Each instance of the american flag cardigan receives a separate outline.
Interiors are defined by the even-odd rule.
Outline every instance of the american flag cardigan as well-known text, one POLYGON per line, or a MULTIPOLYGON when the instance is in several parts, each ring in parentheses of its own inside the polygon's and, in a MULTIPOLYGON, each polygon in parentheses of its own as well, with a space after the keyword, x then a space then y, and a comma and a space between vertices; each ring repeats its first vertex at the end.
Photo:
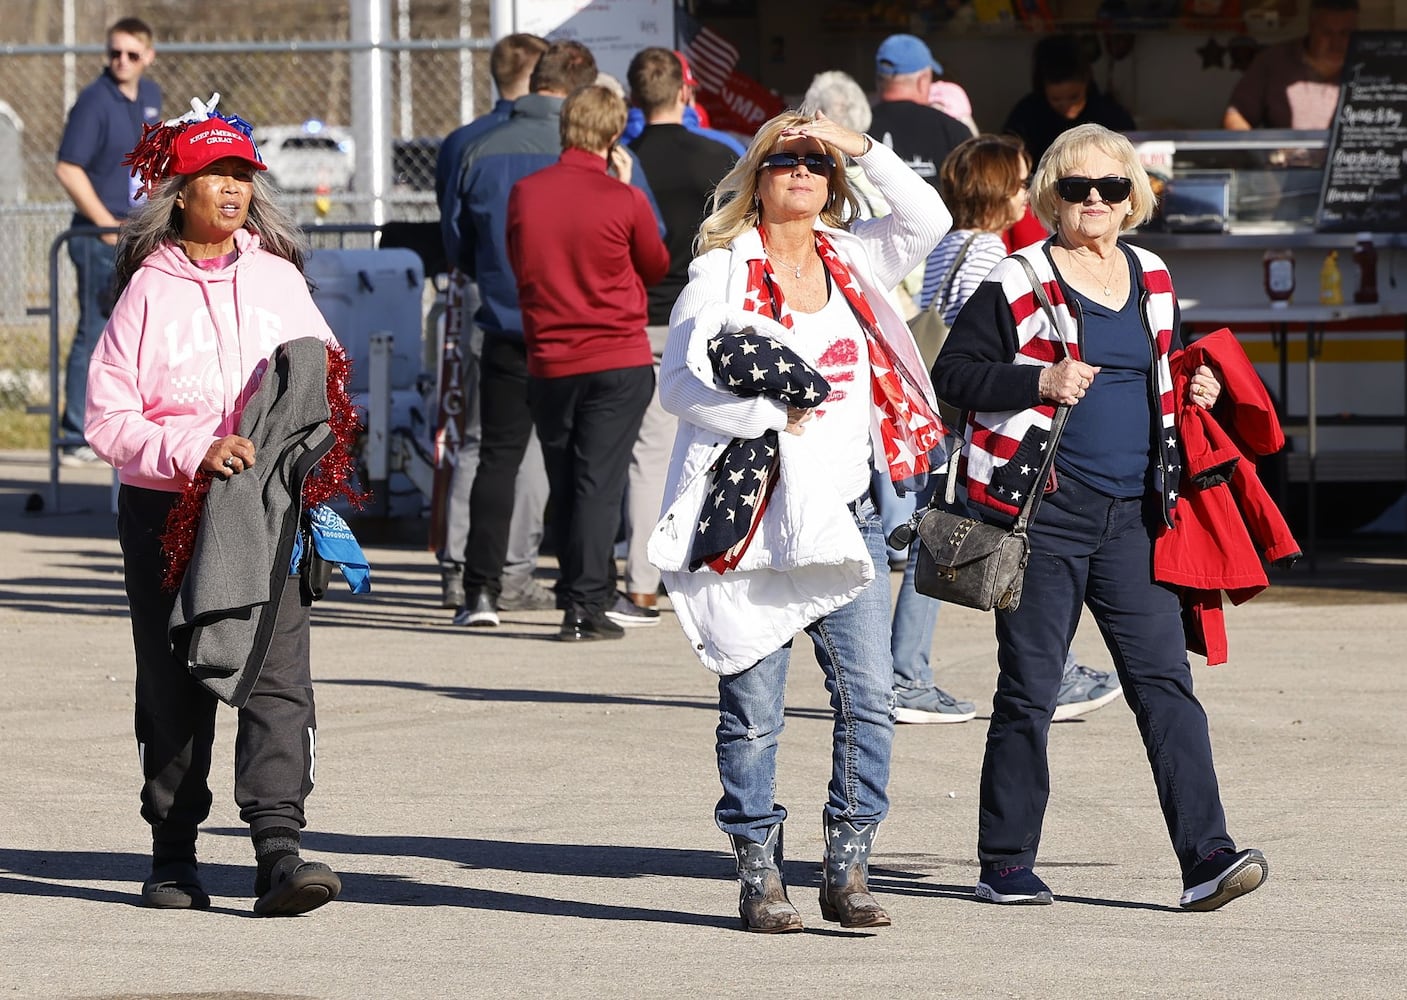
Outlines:
MULTIPOLYGON (((1021 410, 968 412, 966 434, 959 470, 970 502, 1014 520, 1031 489, 1045 486, 1034 482, 1048 441, 1055 407, 1046 402, 1021 410)), ((1080 361, 1082 326, 1078 310, 1072 306, 1046 250, 1047 242, 1018 251, 1034 268, 1054 309, 1060 329, 1055 331, 1037 300, 1024 269, 1010 257, 997 264, 983 282, 983 287, 997 286, 1006 304, 1018 347, 1013 363, 1050 367, 1068 354, 1080 361)), ((1152 387, 1160 403, 1156 485, 1161 490, 1165 523, 1171 528, 1171 512, 1176 503, 1182 459, 1175 423, 1176 411, 1169 362, 1177 316, 1177 300, 1167 268, 1155 254, 1121 242, 1134 261, 1134 284, 1145 334, 1156 351, 1152 387)), ((1005 325, 1007 316, 998 316, 998 325, 1005 325)))

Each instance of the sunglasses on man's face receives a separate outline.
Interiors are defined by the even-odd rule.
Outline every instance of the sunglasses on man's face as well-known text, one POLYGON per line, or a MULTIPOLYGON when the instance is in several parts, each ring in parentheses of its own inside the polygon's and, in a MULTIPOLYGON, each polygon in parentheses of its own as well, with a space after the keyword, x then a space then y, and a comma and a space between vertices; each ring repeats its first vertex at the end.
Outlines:
POLYGON ((1133 182, 1127 177, 1110 176, 1095 178, 1072 176, 1058 179, 1056 183, 1056 190, 1062 200, 1069 203, 1078 204, 1086 201, 1092 189, 1105 203, 1114 204, 1127 200, 1130 196, 1133 182))
POLYGON ((760 161, 760 169, 781 170, 793 170, 799 165, 804 165, 810 173, 828 178, 835 167, 835 160, 828 154, 810 152, 801 154, 786 152, 780 152, 769 155, 760 161))
POLYGON ((108 52, 108 57, 110 61, 119 61, 125 58, 127 61, 136 62, 140 61, 142 57, 142 52, 127 51, 119 49, 110 49, 108 52))

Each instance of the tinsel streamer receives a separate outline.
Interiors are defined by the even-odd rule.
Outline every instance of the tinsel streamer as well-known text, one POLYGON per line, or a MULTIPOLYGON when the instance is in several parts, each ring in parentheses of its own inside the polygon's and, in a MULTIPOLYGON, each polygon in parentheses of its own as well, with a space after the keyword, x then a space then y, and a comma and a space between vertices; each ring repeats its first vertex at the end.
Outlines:
POLYGON ((143 125, 143 134, 136 146, 124 157, 121 164, 131 166, 130 176, 141 178, 140 194, 144 197, 149 196, 157 183, 167 176, 174 142, 187 125, 171 126, 162 123, 153 125, 143 125))
MULTIPOLYGON (((352 483, 356 465, 353 449, 360 430, 360 421, 348 390, 352 365, 340 344, 328 344, 327 349, 327 397, 330 413, 328 422, 335 439, 334 445, 305 479, 302 491, 303 510, 342 496, 355 509, 361 510, 371 498, 370 492, 356 489, 352 483)), ((213 474, 201 472, 186 485, 168 516, 160 539, 167 565, 162 582, 163 591, 174 592, 178 589, 191 557, 213 474)))

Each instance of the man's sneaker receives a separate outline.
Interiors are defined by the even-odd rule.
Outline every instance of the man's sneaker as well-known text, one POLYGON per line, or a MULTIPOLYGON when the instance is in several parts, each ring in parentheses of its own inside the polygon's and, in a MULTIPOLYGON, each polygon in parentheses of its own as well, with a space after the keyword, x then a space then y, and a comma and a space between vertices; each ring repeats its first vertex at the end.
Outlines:
POLYGON ((442 607, 456 609, 466 604, 463 580, 463 563, 441 563, 440 568, 442 592, 442 607))
POLYGON ((652 626, 659 624, 660 614, 657 608, 640 607, 632 602, 623 594, 617 593, 613 603, 604 613, 606 618, 625 628, 652 626))
POLYGON ((1062 721, 1075 718, 1097 710, 1121 695, 1121 685, 1115 674, 1095 670, 1070 661, 1063 674, 1052 721, 1062 721))
POLYGON ((85 444, 62 452, 59 457, 60 465, 70 467, 81 467, 90 466, 101 461, 93 449, 85 444))
POLYGON ((484 591, 475 591, 471 601, 457 610, 453 620, 454 626, 485 627, 497 627, 500 621, 493 599, 484 591))
POLYGON ((974 703, 956 698, 939 687, 920 688, 895 688, 896 703, 893 714, 895 723, 922 724, 937 724, 960 723, 973 719, 976 714, 974 703))
POLYGON ((507 591, 500 595, 497 608, 501 611, 533 611, 556 610, 557 606, 556 598, 553 592, 534 581, 530 581, 524 590, 511 593, 507 591))
POLYGON ((977 899, 999 904, 1036 905, 1045 905, 1053 903, 1053 894, 1047 885, 1027 866, 999 867, 995 866, 983 870, 975 889, 977 899))
POLYGON ((1179 901, 1180 908, 1195 911, 1208 911, 1217 909, 1229 902, 1256 889, 1269 878, 1269 864, 1261 851, 1254 849, 1237 852, 1230 848, 1222 848, 1205 858, 1189 872, 1184 881, 1185 889, 1179 901))

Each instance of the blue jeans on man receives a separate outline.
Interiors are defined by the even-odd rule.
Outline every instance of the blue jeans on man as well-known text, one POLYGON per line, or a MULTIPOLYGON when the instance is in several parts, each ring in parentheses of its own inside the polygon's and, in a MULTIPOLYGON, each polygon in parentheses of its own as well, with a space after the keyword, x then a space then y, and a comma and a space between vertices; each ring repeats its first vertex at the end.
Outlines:
MULTIPOLYGON (((832 769, 824 815, 861 828, 884 820, 888 807, 887 788, 894 726, 891 716, 893 675, 887 640, 890 611, 890 593, 885 545, 880 518, 871 499, 856 502, 855 515, 876 570, 875 579, 853 601, 808 627, 834 711, 832 769)), ((771 828, 784 821, 788 811, 775 800, 776 759, 780 734, 784 726, 785 687, 792 646, 789 642, 744 672, 719 678, 720 719, 717 731, 717 757, 723 793, 716 807, 715 820, 723 832, 762 844, 771 828)))
POLYGON ((83 445, 87 374, 92 351, 105 326, 113 306, 113 283, 115 267, 115 248, 94 236, 78 235, 68 240, 67 249, 76 271, 77 283, 78 317, 73 340, 66 364, 64 387, 64 403, 60 424, 61 433, 68 439, 67 449, 83 445))

